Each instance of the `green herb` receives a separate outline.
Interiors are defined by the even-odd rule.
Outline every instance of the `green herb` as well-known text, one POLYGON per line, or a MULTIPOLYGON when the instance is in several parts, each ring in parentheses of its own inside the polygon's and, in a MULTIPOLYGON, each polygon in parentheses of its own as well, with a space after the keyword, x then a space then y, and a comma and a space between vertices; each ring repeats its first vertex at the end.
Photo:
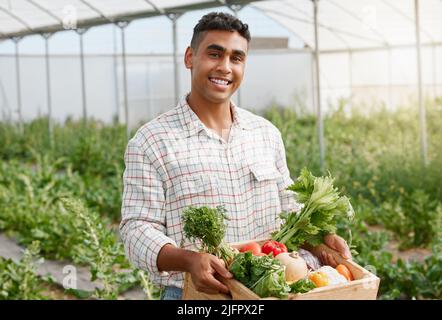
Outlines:
POLYGON ((304 293, 308 292, 313 289, 317 287, 316 286, 310 279, 306 278, 302 279, 301 279, 291 284, 290 285, 291 293, 304 293))
POLYGON ((287 189, 295 192, 298 202, 304 205, 299 213, 295 212, 283 213, 279 216, 285 221, 280 231, 272 234, 273 239, 286 244, 287 248, 291 251, 297 250, 300 246, 306 242, 312 245, 317 245, 321 243, 324 235, 328 233, 334 233, 336 230, 337 217, 344 216, 351 218, 354 216, 354 211, 347 197, 341 196, 333 184, 334 179, 330 176, 320 177, 313 176, 311 172, 304 168, 301 172, 300 176, 296 182, 287 188, 287 189))
POLYGON ((270 256, 255 256, 250 252, 246 252, 236 255, 229 269, 235 278, 262 298, 267 297, 287 298, 290 288, 285 280, 285 272, 283 267, 278 260, 270 256))
POLYGON ((184 210, 182 218, 184 225, 183 230, 186 238, 187 238, 195 243, 199 240, 201 245, 200 250, 214 255, 224 260, 227 266, 229 265, 235 254, 230 246, 223 241, 226 229, 225 219, 227 219, 225 207, 221 206, 214 208, 204 207, 189 207, 184 210))

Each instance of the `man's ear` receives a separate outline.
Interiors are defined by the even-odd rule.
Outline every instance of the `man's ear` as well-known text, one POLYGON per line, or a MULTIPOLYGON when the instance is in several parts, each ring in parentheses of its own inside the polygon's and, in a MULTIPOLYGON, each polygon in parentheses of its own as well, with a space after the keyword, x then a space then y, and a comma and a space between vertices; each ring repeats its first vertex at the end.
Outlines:
POLYGON ((186 49, 184 57, 184 62, 187 69, 191 69, 192 68, 192 64, 193 50, 189 45, 186 49))

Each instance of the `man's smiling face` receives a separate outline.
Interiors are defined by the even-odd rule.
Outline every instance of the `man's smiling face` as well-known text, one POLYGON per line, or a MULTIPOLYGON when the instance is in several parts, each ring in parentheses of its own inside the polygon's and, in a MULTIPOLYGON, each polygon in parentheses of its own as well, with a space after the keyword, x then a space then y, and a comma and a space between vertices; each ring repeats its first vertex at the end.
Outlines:
POLYGON ((202 35, 202 39, 195 51, 193 48, 187 48, 185 56, 185 63, 187 68, 191 69, 192 87, 192 92, 194 92, 204 99, 216 104, 225 102, 230 100, 230 98, 240 85, 243 78, 248 47, 248 41, 237 32, 215 30, 211 30, 202 35))

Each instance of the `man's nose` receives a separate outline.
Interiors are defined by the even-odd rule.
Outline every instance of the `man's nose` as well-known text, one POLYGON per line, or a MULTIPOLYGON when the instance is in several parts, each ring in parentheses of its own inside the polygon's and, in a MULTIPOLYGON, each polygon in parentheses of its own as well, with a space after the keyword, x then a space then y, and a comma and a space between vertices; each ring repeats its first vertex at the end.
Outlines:
POLYGON ((229 57, 225 57, 222 59, 220 59, 217 68, 217 70, 220 71, 225 74, 231 73, 231 68, 230 61, 229 57))

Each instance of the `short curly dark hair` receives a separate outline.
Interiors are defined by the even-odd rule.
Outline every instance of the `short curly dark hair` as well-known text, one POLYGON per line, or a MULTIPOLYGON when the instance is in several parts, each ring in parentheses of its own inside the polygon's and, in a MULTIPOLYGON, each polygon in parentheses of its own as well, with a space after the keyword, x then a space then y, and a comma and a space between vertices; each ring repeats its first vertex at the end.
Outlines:
POLYGON ((203 16, 196 25, 193 30, 193 35, 191 41, 191 48, 196 49, 201 41, 206 31, 214 30, 237 31, 240 35, 246 39, 249 44, 251 37, 249 30, 248 25, 244 23, 240 20, 234 16, 230 14, 222 12, 212 12, 203 16))

